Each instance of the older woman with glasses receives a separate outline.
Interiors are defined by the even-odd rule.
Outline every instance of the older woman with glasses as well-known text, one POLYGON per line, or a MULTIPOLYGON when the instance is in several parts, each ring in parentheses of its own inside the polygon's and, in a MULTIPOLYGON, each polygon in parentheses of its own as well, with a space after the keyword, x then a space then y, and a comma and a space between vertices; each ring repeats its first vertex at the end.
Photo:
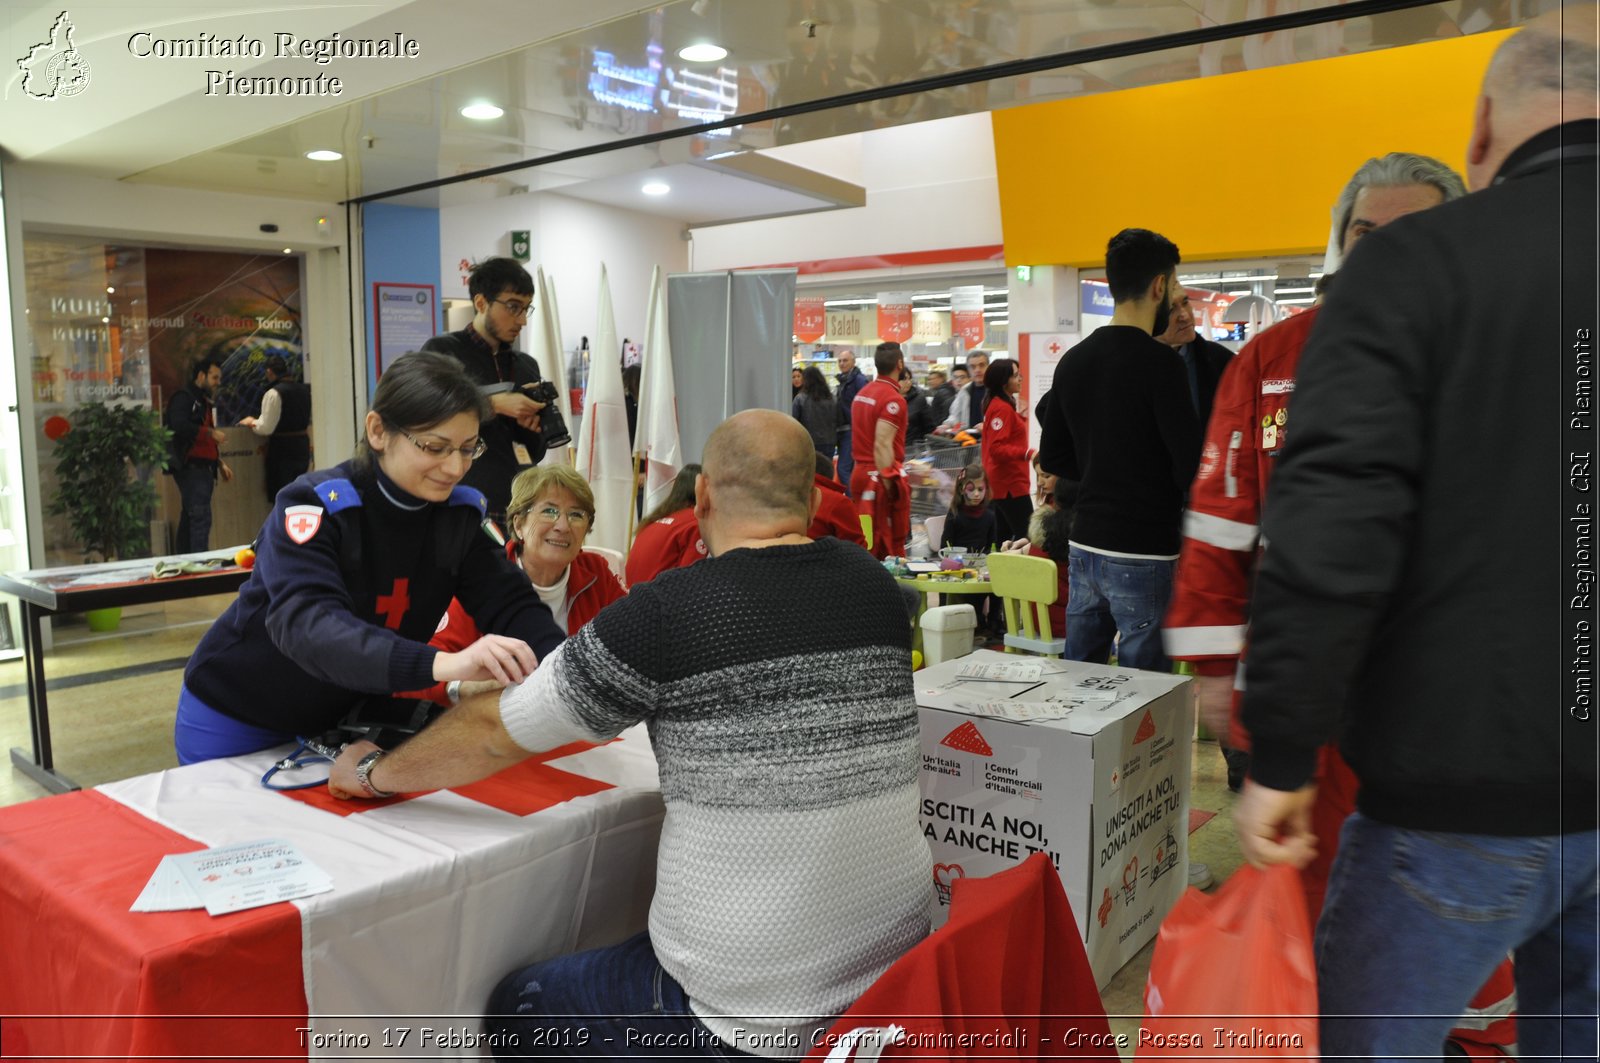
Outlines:
MULTIPOLYGON (((591 488, 581 474, 569 466, 547 466, 525 470, 513 481, 507 519, 511 538, 506 547, 507 556, 520 567, 535 592, 569 636, 575 633, 605 606, 625 596, 625 590, 602 556, 582 549, 594 521, 595 503, 591 488)), ((458 601, 450 605, 446 623, 434 636, 430 643, 442 651, 453 651, 473 643, 480 635, 477 625, 458 601)), ((421 695, 447 705, 460 698, 460 685, 439 683, 421 695)))
POLYGON ((327 733, 368 697, 455 680, 521 681, 565 637, 528 583, 517 578, 482 529, 485 505, 482 494, 460 483, 483 447, 480 431, 489 409, 473 381, 448 354, 406 354, 385 370, 375 392, 355 459, 333 468, 307 473, 283 489, 257 540, 258 561, 236 599, 202 638, 186 668, 177 710, 175 742, 181 764, 237 755, 327 733), (445 652, 429 643, 453 599, 484 633, 445 652))

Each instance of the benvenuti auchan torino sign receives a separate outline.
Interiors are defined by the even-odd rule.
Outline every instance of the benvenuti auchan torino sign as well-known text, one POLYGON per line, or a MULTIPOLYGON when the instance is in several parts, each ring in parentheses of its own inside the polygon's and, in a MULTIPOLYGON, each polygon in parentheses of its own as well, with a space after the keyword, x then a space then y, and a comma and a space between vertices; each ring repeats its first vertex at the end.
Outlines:
MULTIPOLYGON (((127 39, 128 52, 136 58, 153 60, 232 59, 302 59, 323 68, 336 60, 399 60, 420 58, 421 50, 418 40, 403 32, 372 38, 347 37, 337 32, 327 37, 303 37, 290 32, 277 32, 266 38, 245 35, 224 36, 204 31, 188 37, 165 37, 148 30, 134 33, 127 39)), ((232 70, 208 69, 204 71, 206 96, 340 96, 345 86, 342 79, 324 70, 303 76, 243 76, 232 70)))

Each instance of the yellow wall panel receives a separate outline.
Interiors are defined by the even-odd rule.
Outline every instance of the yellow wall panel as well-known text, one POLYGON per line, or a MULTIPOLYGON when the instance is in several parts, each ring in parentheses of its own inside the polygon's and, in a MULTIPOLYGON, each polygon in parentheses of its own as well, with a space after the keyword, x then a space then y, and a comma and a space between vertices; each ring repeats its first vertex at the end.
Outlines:
POLYGON ((1186 262, 1322 252, 1327 244, 1330 207, 1355 169, 1368 158, 1397 150, 1433 155, 1463 173, 1473 105, 1487 62, 1507 31, 1007 109, 992 114, 1007 265, 1103 265, 1106 241, 1128 225, 1157 230, 1177 242, 1186 262))

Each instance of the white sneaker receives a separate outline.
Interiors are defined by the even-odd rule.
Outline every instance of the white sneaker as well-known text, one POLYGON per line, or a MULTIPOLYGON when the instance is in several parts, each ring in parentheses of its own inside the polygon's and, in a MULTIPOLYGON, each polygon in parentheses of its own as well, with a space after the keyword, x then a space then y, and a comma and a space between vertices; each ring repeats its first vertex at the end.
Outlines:
POLYGON ((1201 890, 1208 889, 1216 883, 1208 865, 1202 862, 1191 861, 1189 865, 1189 886, 1201 890))

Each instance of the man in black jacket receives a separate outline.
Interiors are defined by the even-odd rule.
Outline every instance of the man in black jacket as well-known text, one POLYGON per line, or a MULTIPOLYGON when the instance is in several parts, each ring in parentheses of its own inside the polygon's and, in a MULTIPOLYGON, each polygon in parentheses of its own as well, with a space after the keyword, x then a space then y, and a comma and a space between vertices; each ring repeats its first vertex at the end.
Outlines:
POLYGON ((852 448, 851 406, 855 397, 868 382, 867 378, 856 365, 854 351, 840 351, 836 357, 839 368, 836 396, 837 412, 839 420, 839 444, 837 464, 837 475, 847 494, 850 494, 850 480, 853 473, 854 463, 852 448))
POLYGON ((221 458, 219 446, 226 441, 226 433, 215 425, 212 397, 221 382, 221 365, 215 356, 205 355, 192 365, 188 384, 173 395, 164 413, 164 425, 172 432, 171 454, 166 471, 173 476, 181 498, 181 513, 176 532, 176 549, 178 553, 203 552, 209 549, 209 535, 212 521, 211 502, 216 479, 219 473, 225 482, 233 480, 233 471, 221 458))
POLYGON ((927 372, 927 386, 924 397, 924 415, 926 422, 925 434, 942 424, 948 415, 957 393, 957 387, 950 383, 946 372, 941 366, 934 366, 927 372))
POLYGON ((1275 472, 1262 526, 1267 546, 1257 580, 1243 706, 1254 759, 1234 820, 1250 862, 1305 864, 1317 845, 1308 820, 1317 747, 1336 736, 1361 785, 1357 812, 1344 825, 1317 937, 1322 1052, 1328 1057, 1437 1056, 1452 1018, 1509 950, 1514 954, 1519 1005, 1517 1038, 1525 1058, 1595 1058, 1597 1046, 1597 811, 1593 569, 1594 333, 1597 326, 1597 7, 1572 5, 1537 18, 1499 47, 1486 75, 1467 152, 1471 195, 1397 220, 1364 236, 1334 282, 1298 367, 1292 430, 1275 472))
POLYGON ((545 404, 529 398, 525 389, 541 379, 538 365, 530 356, 512 348, 533 307, 534 283, 527 271, 517 261, 499 256, 476 264, 469 275, 469 291, 476 314, 466 329, 433 337, 422 348, 456 356, 489 399, 495 415, 483 427, 482 439, 488 447, 461 482, 484 493, 490 516, 502 524, 510 496, 510 483, 521 469, 539 463, 546 450, 539 428, 539 413, 545 404))
POLYGON ((1202 432, 1209 421, 1218 382, 1233 354, 1230 349, 1199 335, 1189 297, 1185 289, 1179 288, 1167 330, 1155 338, 1172 348, 1180 357, 1185 367, 1191 396, 1202 432))

